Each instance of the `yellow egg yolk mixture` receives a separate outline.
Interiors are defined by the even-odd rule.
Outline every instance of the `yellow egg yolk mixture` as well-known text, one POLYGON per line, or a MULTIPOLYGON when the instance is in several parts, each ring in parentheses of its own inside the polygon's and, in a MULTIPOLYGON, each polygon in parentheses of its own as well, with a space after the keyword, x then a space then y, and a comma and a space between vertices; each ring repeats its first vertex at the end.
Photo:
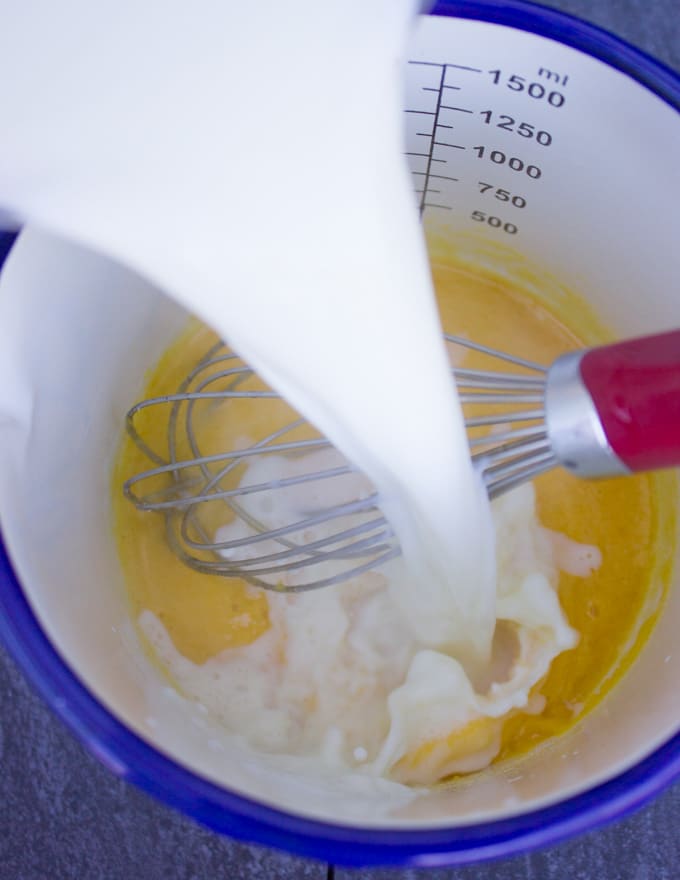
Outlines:
MULTIPOLYGON (((447 765, 490 745, 501 725, 500 748, 494 746, 495 762, 515 757, 547 739, 563 733, 598 702, 630 665, 648 634, 662 605, 672 546, 675 478, 663 473, 600 481, 580 481, 561 469, 541 476, 535 483, 537 512, 541 525, 580 543, 598 547, 603 563, 586 578, 559 572, 558 598, 570 626, 578 633, 578 645, 556 657, 547 675, 532 690, 544 700, 541 711, 512 711, 499 721, 474 720, 461 730, 423 742, 395 766, 393 776, 403 782, 436 781, 447 776, 447 765)), ((195 664, 203 664, 227 650, 249 645, 268 631, 271 622, 266 595, 241 581, 198 573, 181 564, 167 545, 163 517, 138 511, 122 497, 120 486, 125 479, 148 468, 148 462, 128 437, 124 439, 114 470, 113 504, 116 535, 134 621, 150 610, 164 626, 177 652, 195 664)), ((564 315, 547 308, 526 289, 488 270, 440 257, 432 267, 444 331, 547 365, 563 352, 606 340, 596 322, 582 319, 589 311, 574 296, 564 315), (579 313, 581 319, 569 322, 569 315, 579 313)), ((144 397, 174 393, 184 377, 216 339, 206 327, 193 322, 151 372, 144 397)), ((233 447, 239 431, 259 436, 269 431, 267 411, 244 402, 231 414, 234 427, 220 426, 204 448, 206 454, 233 447)), ((163 448, 165 423, 150 412, 141 415, 144 434, 151 446, 163 448)), ((468 352, 463 366, 488 368, 483 356, 468 352)), ((282 403, 272 402, 271 418, 282 403)))

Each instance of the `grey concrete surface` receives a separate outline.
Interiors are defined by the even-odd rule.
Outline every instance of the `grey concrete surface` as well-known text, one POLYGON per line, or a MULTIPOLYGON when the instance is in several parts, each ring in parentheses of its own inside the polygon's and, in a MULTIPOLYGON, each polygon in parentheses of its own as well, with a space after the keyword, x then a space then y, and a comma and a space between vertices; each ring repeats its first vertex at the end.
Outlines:
POLYGON ((677 829, 680 818, 680 785, 676 785, 643 810, 627 819, 551 848, 506 860, 458 868, 397 870, 360 870, 336 869, 334 880, 678 880, 680 876, 680 834, 677 829))
MULTIPOLYGON (((270 880, 322 880, 327 877, 327 866, 220 838, 113 777, 86 752, 41 703, 5 651, 0 651, 0 880, 117 880, 121 878, 152 880, 248 880, 258 878, 270 880)), ((334 880, 463 880, 674 880, 680 876, 680 786, 676 786, 634 816, 615 825, 545 851, 501 862, 459 869, 350 871, 337 869, 334 880)), ((543 4, 568 11, 620 35, 676 69, 680 69, 680 3, 676 0, 556 0, 543 4)))

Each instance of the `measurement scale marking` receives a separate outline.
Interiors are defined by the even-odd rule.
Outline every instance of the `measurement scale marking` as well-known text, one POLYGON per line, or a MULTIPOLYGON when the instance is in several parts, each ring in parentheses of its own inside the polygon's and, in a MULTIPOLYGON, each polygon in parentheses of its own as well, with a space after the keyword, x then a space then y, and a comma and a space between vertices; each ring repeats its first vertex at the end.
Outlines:
POLYGON ((415 60, 409 60, 407 64, 415 64, 424 66, 441 67, 449 67, 470 72, 481 73, 481 69, 471 67, 452 63, 444 63, 415 60))
MULTIPOLYGON (((429 161, 429 154, 423 153, 411 152, 407 152, 403 155, 410 156, 428 158, 429 161)), ((442 175, 437 175, 429 174, 429 172, 420 172, 412 171, 411 174, 419 174, 427 176, 436 177, 442 175)), ((446 164, 447 160, 432 157, 431 161, 443 164, 446 164)))
POLYGON ((461 65, 454 64, 450 63, 446 63, 445 66, 450 67, 461 70, 469 71, 470 72, 481 73, 482 69, 461 65))
POLYGON ((434 117, 432 132, 417 132, 415 136, 431 138, 429 153, 409 152, 405 155, 428 159, 425 171, 411 171, 413 175, 424 177, 423 188, 414 191, 421 196, 419 210, 421 218, 426 207, 452 210, 450 206, 427 202, 428 193, 439 194, 438 190, 430 190, 430 181, 435 179, 459 182, 457 178, 441 174, 434 174, 433 163, 446 164, 448 160, 435 157, 434 152, 436 146, 452 149, 465 150, 466 146, 436 140, 438 129, 453 130, 453 125, 441 123, 439 119, 442 110, 473 114, 473 109, 443 104, 445 90, 454 91, 462 90, 461 86, 450 84, 445 81, 448 68, 475 73, 483 73, 482 69, 458 64, 427 61, 409 60, 409 64, 438 68, 441 72, 438 89, 432 86, 421 86, 421 91, 437 93, 437 103, 434 111, 412 109, 405 112, 434 117))
MULTIPOLYGON (((459 182, 459 179, 450 176, 435 174, 430 173, 429 177, 433 179, 438 179, 450 181, 455 182, 459 182)), ((414 176, 426 176, 426 172, 422 171, 413 171, 410 173, 414 176)))
MULTIPOLYGON (((430 175, 432 169, 432 165, 435 160, 433 155, 435 146, 434 133, 436 130, 439 117, 442 100, 444 80, 446 75, 446 67, 442 65, 437 101, 435 109, 435 113, 433 129, 433 133, 426 165, 423 189, 419 209, 420 216, 422 217, 426 206, 426 195, 429 187, 430 175)), ((438 160, 442 162, 445 160, 438 160)))

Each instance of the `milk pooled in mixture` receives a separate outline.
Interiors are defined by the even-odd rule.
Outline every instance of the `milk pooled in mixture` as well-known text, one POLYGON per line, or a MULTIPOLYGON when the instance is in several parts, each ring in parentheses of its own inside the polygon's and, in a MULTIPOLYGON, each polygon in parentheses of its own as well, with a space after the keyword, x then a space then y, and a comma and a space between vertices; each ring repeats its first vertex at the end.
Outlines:
MULTIPOLYGON (((542 697, 529 698, 530 689, 545 675, 556 653, 574 646, 578 638, 566 622, 554 589, 558 573, 554 561, 554 537, 536 522, 533 486, 527 485, 494 503, 499 565, 497 609, 498 623, 492 662, 472 683, 456 657, 426 647, 411 619, 401 611, 400 591, 418 589, 400 559, 348 583, 302 594, 268 593, 270 628, 247 647, 228 649, 203 663, 195 663, 179 654, 160 619, 147 609, 140 616, 141 628, 181 692, 199 701, 235 736, 244 736, 253 748, 274 754, 316 757, 325 770, 355 771, 411 783, 432 783, 454 772, 468 772, 486 767, 499 752, 503 717, 515 708, 538 713, 543 707, 542 697)), ((298 468, 331 467, 335 462, 325 452, 294 463, 272 456, 249 468, 248 478, 260 483, 273 475, 291 477, 298 468)), ((561 562, 584 577, 599 563, 596 552, 560 536, 561 562)), ((274 528, 286 522, 290 507, 306 500, 297 487, 288 493, 296 497, 265 513, 274 528)), ((245 496, 243 503, 252 517, 264 514, 255 496, 245 496)), ((233 538, 240 522, 221 529, 218 538, 233 538)), ((305 578, 288 573, 283 578, 290 586, 305 578)), ((318 526, 308 539, 324 537, 324 529, 318 526)))
MULTIPOLYGON (((401 55, 417 8, 413 0, 350 0, 325 5, 308 0, 250 5, 207 2, 199 10, 184 3, 66 2, 58 5, 31 0, 18 7, 0 32, 0 69, 14 85, 0 96, 4 132, 0 178, 2 208, 118 258, 154 280, 218 330, 250 364, 370 477, 401 543, 410 576, 395 576, 364 603, 389 601, 391 607, 356 618, 361 628, 373 613, 382 620, 364 669, 370 679, 389 639, 381 615, 408 621, 410 650, 395 658, 387 680, 389 734, 381 745, 367 729, 355 759, 370 755, 377 773, 395 762, 398 752, 477 717, 494 717, 528 700, 529 687, 550 657, 574 642, 536 556, 506 595, 496 592, 493 530, 488 504, 470 464, 462 418, 447 365, 408 173, 402 155, 401 55), (470 679, 482 681, 499 612, 521 623, 522 659, 507 681, 479 696, 470 679), (433 710, 415 733, 411 713, 422 702, 433 710), (534 649, 533 633, 544 638, 548 624, 550 650, 534 649), (417 352, 417 371, 405 352, 417 352), (409 419, 403 418, 403 400, 409 400, 409 419)), ((352 587, 304 600, 327 624, 298 620, 280 596, 270 600, 274 625, 248 661, 248 682, 266 688, 252 673, 283 629, 291 658, 298 646, 305 663, 325 663, 326 624, 341 642, 352 638, 351 627, 343 629, 341 612, 352 587)), ((141 621, 187 693, 207 700, 201 677, 178 661, 154 621, 141 621)), ((365 671, 338 666, 351 691, 365 671)), ((269 737, 273 716, 252 722, 269 737)), ((284 675, 295 690, 296 663, 284 675)))

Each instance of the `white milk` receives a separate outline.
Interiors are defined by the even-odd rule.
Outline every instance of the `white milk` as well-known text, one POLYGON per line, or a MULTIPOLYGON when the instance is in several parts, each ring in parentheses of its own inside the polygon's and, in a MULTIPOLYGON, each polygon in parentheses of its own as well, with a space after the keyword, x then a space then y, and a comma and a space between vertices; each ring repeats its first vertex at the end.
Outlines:
POLYGON ((117 257, 161 285, 215 327, 253 367, 370 476, 402 544, 414 578, 398 595, 422 645, 449 650, 472 669, 488 658, 495 619, 493 537, 488 505, 470 464, 462 420, 446 362, 425 254, 402 152, 401 53, 416 9, 413 0, 346 0, 327 4, 313 0, 236 4, 213 0, 197 7, 175 0, 143 3, 28 0, 15 10, 0 32, 0 76, 11 85, 0 96, 3 137, 0 164, 0 201, 4 209, 117 257))
POLYGON ((426 256, 402 150, 402 52, 415 11, 413 0, 345 0, 331 4, 299 0, 254 5, 206 3, 198 10, 181 3, 48 4, 33 0, 22 5, 0 35, 0 72, 22 69, 20 81, 0 98, 3 137, 0 200, 11 211, 112 255, 154 280, 216 328, 242 356, 370 477, 403 548, 406 565, 316 595, 270 598, 271 630, 255 644, 197 667, 178 655, 159 621, 143 614, 140 625, 181 688, 256 748, 285 754, 315 755, 344 772, 360 768, 375 776, 389 774, 421 744, 482 721, 489 731, 482 745, 452 761, 441 749, 404 781, 433 781, 449 772, 485 767, 499 750, 500 718, 514 708, 529 708, 529 692, 556 654, 576 643, 554 592, 556 570, 535 518, 531 489, 501 507, 498 582, 490 507, 470 461, 463 421, 444 349, 426 256), (487 669, 497 617, 515 627, 513 654, 495 684, 487 669), (284 649, 288 660, 282 671, 271 659, 284 649))
MULTIPOLYGON (((221 742, 245 741, 255 750, 269 755, 274 767, 288 767, 291 756, 299 761, 298 772, 321 776, 386 778, 407 783, 429 784, 456 772, 469 772, 486 767, 499 753, 504 716, 514 709, 540 713, 546 702, 539 696, 530 697, 531 688, 546 674, 555 655, 574 646, 579 638, 567 623, 557 597, 558 565, 586 577, 598 562, 597 551, 543 529, 536 520, 534 487, 527 483, 494 503, 498 566, 496 587, 498 627, 490 665, 472 681, 455 657, 425 646, 412 619, 401 611, 399 596, 413 584, 400 558, 344 584, 298 594, 267 593, 270 628, 250 645, 223 651, 200 664, 181 656, 160 619, 146 609, 139 618, 140 628, 180 692, 222 726, 221 742)), ((245 477, 256 484, 275 473, 288 478, 298 466, 298 460, 270 457, 251 464, 245 477)), ((268 521, 276 528, 289 517, 291 503, 305 503, 305 491, 297 486, 276 494, 274 504, 267 509, 268 521), (289 504, 280 496, 287 493, 292 496, 289 504)), ((261 514, 262 495, 247 495, 242 501, 250 516, 261 514)), ((325 451, 311 455, 308 470, 330 465, 325 451)), ((310 529, 310 542, 327 536, 328 525, 310 529)), ((233 537, 239 522, 220 528, 218 537, 233 537)), ((300 574, 287 572, 288 584, 295 585, 300 574)), ((158 703, 149 695, 149 706, 158 703)))

